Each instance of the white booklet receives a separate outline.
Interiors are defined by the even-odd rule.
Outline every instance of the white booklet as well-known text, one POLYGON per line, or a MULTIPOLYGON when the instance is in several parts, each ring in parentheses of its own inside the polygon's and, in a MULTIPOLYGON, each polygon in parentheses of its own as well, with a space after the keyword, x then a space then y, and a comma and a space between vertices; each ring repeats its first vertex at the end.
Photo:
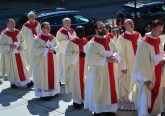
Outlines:
POLYGON ((118 53, 115 52, 113 55, 117 60, 118 63, 121 62, 121 58, 118 53))
POLYGON ((46 46, 49 48, 53 47, 53 45, 50 41, 49 39, 46 43, 46 46))
POLYGON ((16 45, 16 48, 14 49, 13 50, 14 53, 20 53, 20 50, 18 50, 19 45, 20 47, 20 42, 14 42, 14 45, 16 45))

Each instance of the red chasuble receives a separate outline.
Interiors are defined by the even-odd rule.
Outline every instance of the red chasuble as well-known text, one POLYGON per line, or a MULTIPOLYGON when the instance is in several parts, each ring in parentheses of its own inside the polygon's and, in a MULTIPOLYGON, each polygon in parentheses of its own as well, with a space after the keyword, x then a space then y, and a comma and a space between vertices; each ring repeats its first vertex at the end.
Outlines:
MULTIPOLYGON (((161 80, 161 65, 159 64, 155 66, 155 83, 154 87, 151 91, 151 108, 149 109, 149 113, 151 113, 153 109, 154 104, 159 92, 161 80)), ((146 36, 141 39, 144 41, 145 41, 154 47, 155 53, 155 55, 160 54, 160 49, 159 48, 160 42, 160 38, 159 37, 156 39, 154 39, 146 36)))
MULTIPOLYGON (((54 79, 55 81, 54 72, 55 74, 54 69, 54 64, 53 53, 48 53, 47 59, 48 65, 48 88, 50 89, 54 89, 54 79)), ((52 41, 54 37, 54 36, 50 34, 49 36, 46 36, 42 34, 39 34, 38 37, 39 38, 45 41, 46 43, 48 40, 52 41)))
POLYGON ((134 52, 134 56, 136 54, 137 46, 137 41, 139 37, 139 33, 137 32, 136 32, 133 34, 122 33, 121 36, 121 37, 126 39, 130 41, 131 41, 134 52))
POLYGON ((23 25, 25 26, 31 30, 33 34, 37 35, 36 28, 38 24, 38 21, 35 20, 33 24, 27 22, 23 25))
POLYGON ((80 39, 79 39, 73 38, 75 39, 71 39, 70 41, 78 45, 79 47, 80 56, 79 54, 80 58, 79 56, 79 71, 80 77, 79 75, 80 80, 81 94, 81 98, 84 99, 84 71, 85 57, 84 49, 84 45, 86 45, 88 41, 87 40, 86 38, 80 39))
MULTIPOLYGON (((24 72, 23 67, 22 59, 21 58, 20 53, 15 53, 15 57, 18 71, 18 76, 19 74, 20 81, 25 81, 26 80, 24 72)), ((4 30, 3 33, 10 37, 11 37, 11 38, 13 42, 14 44, 14 42, 18 42, 17 35, 18 35, 20 31, 16 29, 12 32, 8 31, 9 30, 4 30)))
MULTIPOLYGON (((68 34, 68 30, 64 29, 65 28, 60 28, 59 31, 60 32, 63 34, 68 36, 68 39, 70 39, 68 34)), ((69 33, 70 31, 71 36, 74 32, 74 29, 70 28, 69 33)))
MULTIPOLYGON (((114 67, 113 63, 108 62, 109 77, 110 85, 111 100, 112 105, 113 104, 117 103, 117 95, 115 82, 114 71, 114 67)), ((104 46, 104 47, 106 51, 110 51, 110 48, 108 43, 109 43, 107 39, 103 38, 100 38, 94 37, 90 40, 93 41, 94 41, 104 46)))

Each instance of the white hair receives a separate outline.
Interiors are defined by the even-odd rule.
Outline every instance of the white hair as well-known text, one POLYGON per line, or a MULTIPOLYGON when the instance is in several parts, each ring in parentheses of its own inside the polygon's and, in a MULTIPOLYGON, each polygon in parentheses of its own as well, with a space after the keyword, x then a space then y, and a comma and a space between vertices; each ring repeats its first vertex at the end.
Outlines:
POLYGON ((67 21, 71 21, 71 19, 69 18, 65 18, 61 21, 63 22, 67 21))
POLYGON ((29 11, 31 12, 28 12, 27 16, 29 17, 30 15, 34 15, 35 17, 35 13, 33 11, 29 11))

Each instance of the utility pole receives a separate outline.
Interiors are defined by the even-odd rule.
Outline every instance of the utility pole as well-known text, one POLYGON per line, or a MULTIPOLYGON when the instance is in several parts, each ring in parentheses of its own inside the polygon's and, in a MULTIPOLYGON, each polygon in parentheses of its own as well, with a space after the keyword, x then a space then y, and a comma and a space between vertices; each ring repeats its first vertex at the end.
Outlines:
POLYGON ((137 0, 134 0, 134 5, 136 10, 136 6, 137 0))

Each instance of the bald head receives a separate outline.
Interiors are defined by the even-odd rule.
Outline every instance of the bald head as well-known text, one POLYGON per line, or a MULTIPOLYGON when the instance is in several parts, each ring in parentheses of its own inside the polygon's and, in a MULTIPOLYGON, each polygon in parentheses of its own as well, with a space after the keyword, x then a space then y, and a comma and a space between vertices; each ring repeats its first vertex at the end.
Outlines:
POLYGON ((134 30, 134 22, 130 19, 126 19, 124 22, 124 26, 126 31, 133 32, 134 30))
POLYGON ((124 24, 128 23, 132 23, 133 21, 130 19, 126 19, 124 22, 124 24))
POLYGON ((71 23, 71 19, 69 18, 65 18, 61 21, 63 22, 63 27, 67 29, 68 31, 70 29, 71 23))

